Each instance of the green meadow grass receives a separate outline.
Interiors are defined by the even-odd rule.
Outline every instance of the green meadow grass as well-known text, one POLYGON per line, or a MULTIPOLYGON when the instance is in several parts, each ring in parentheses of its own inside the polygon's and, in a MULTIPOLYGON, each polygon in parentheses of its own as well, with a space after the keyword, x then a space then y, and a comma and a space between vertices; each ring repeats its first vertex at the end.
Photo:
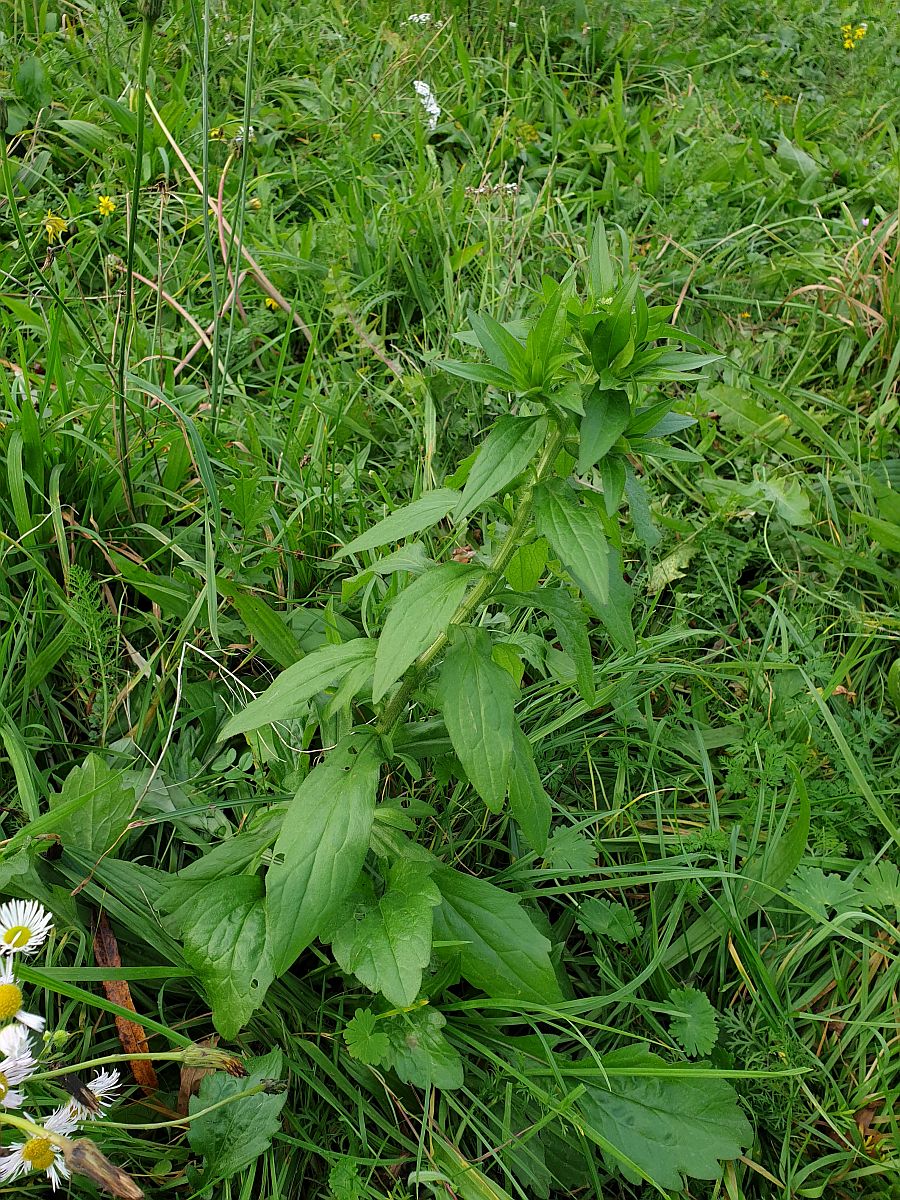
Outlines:
MULTIPOLYGON (((900 38, 896 5, 746 4, 449 4, 418 25, 397 5, 167 1, 150 39, 142 154, 138 152, 141 15, 131 7, 10 0, 0 15, 0 79, 8 121, 0 200, 0 886, 52 908, 57 932, 30 982, 49 1023, 48 1061, 61 1066, 120 1052, 111 1009, 90 970, 97 912, 106 911, 154 1051, 213 1035, 209 1001, 162 914, 164 879, 218 847, 226 877, 259 865, 259 822, 296 791, 317 751, 345 732, 341 714, 265 736, 216 740, 223 723, 302 654, 352 627, 377 631, 398 585, 332 553, 388 513, 445 482, 504 408, 503 394, 440 371, 440 360, 477 355, 457 338, 473 309, 512 323, 531 312, 542 282, 584 262, 598 215, 620 263, 639 266, 649 304, 676 306, 679 325, 720 355, 694 389, 674 383, 679 409, 697 421, 674 440, 702 460, 643 463, 648 504, 630 503, 622 556, 635 593, 633 652, 593 629, 595 707, 580 699, 554 646, 546 672, 527 673, 517 711, 552 803, 552 834, 543 854, 442 765, 400 781, 421 817, 419 839, 446 862, 515 893, 550 940, 570 988, 557 1006, 502 1006, 436 965, 426 990, 466 1073, 460 1088, 418 1088, 351 1056, 342 1032, 369 995, 316 944, 277 982, 229 1048, 251 1060, 281 1048, 285 1104, 248 1165, 208 1152, 181 1127, 136 1129, 177 1118, 178 1067, 161 1061, 155 1098, 133 1090, 99 1143, 153 1197, 397 1199, 418 1194, 486 1200, 661 1194, 617 1169, 575 1118, 565 1064, 583 1056, 599 1075, 608 1056, 635 1044, 733 1085, 754 1139, 719 1175, 661 1193, 708 1198, 900 1196, 898 1019, 900 580, 900 224, 900 38), (142 794, 137 821, 108 856, 54 837, 65 779, 90 769, 95 804, 142 794), (442 111, 431 132, 412 81, 428 82, 442 111), (231 232, 203 202, 204 179, 231 232)), ((424 536, 435 557, 453 548, 441 529, 424 536)), ((18 1180, 4 1195, 34 1194, 44 1184, 18 1180)), ((475 520, 467 536, 476 547, 493 533, 475 520)), ((79 1177, 71 1195, 100 1194, 79 1177)))

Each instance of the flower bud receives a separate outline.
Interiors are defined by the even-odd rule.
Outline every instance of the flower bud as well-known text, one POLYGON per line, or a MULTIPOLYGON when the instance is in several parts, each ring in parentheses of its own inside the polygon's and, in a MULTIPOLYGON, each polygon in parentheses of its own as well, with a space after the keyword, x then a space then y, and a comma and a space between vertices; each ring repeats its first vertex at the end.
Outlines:
POLYGON ((150 23, 154 23, 158 21, 162 14, 162 0, 139 0, 139 10, 143 18, 150 23))

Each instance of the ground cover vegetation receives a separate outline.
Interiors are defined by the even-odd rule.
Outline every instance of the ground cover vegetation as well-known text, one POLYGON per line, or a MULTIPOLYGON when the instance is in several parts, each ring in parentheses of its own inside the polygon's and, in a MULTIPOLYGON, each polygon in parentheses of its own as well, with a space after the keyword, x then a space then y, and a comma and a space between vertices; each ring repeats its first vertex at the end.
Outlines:
POLYGON ((898 24, 894 5, 761 4, 458 4, 424 13, 386 4, 278 5, 268 0, 143 0, 141 7, 10 0, 0 17, 0 330, 0 891, 0 1176, 9 1195, 381 1198, 897 1197, 900 617, 898 24))

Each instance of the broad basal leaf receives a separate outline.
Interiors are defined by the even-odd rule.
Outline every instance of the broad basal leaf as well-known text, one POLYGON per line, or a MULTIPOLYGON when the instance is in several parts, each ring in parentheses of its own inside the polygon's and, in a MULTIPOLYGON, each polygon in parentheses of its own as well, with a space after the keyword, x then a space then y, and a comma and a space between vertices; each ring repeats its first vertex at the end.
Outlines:
POLYGON ((509 798, 511 811, 532 848, 540 854, 545 851, 551 819, 551 801, 544 788, 535 761, 530 743, 520 729, 514 731, 514 742, 509 785, 509 798))
POLYGON ((282 974, 325 927, 339 904, 356 884, 369 844, 381 762, 376 739, 368 735, 350 737, 307 776, 287 811, 266 878, 267 912, 269 940, 276 973, 282 974))
POLYGON ((334 553, 335 559, 373 549, 410 536, 430 527, 445 517, 460 499, 459 493, 450 488, 442 488, 427 493, 415 501, 398 509, 334 553))
POLYGON ((628 1179, 647 1178, 666 1191, 681 1191, 685 1177, 715 1180, 721 1173, 721 1162, 736 1159, 752 1139, 752 1133, 732 1087, 724 1080, 699 1074, 694 1079, 682 1068, 675 1069, 645 1048, 625 1048, 602 1057, 605 1082, 594 1076, 578 1104, 586 1120, 584 1132, 600 1146, 611 1165, 618 1165, 628 1179))
POLYGON ((108 852, 122 837, 131 819, 135 803, 134 789, 124 785, 119 772, 111 770, 97 754, 91 753, 82 764, 73 768, 64 780, 60 794, 51 801, 51 809, 78 800, 77 807, 59 818, 53 829, 65 846, 83 849, 98 856, 108 852))
POLYGON ((430 960, 432 940, 432 908, 441 902, 440 893, 431 879, 429 864, 400 859, 391 869, 383 896, 369 904, 360 903, 335 932, 331 940, 333 954, 343 970, 356 976, 362 984, 374 992, 381 992, 391 1004, 400 1007, 412 1006, 419 992, 423 970, 430 960))
POLYGON ((515 725, 514 708, 518 690, 510 674, 492 660, 490 639, 484 630, 472 628, 457 628, 444 662, 440 682, 441 709, 452 743, 470 781, 491 811, 498 812, 502 806, 508 784, 515 725))
POLYGON ((305 705, 318 693, 336 684, 351 671, 368 663, 374 670, 375 641, 358 638, 342 644, 327 644, 312 652, 280 674, 266 691, 254 700, 244 709, 230 718, 217 736, 220 741, 280 721, 288 720, 302 714, 305 705))
POLYGON ((550 943, 537 929, 514 896, 482 879, 464 874, 442 865, 435 870, 433 877, 442 894, 442 904, 434 911, 434 936, 436 941, 449 943, 446 951, 460 954, 462 974, 469 982, 494 997, 553 1003, 562 996, 549 956, 550 943))
POLYGON ((373 685, 373 701, 377 703, 415 660, 446 628, 464 595, 473 573, 472 568, 459 564, 449 563, 427 571, 409 584, 395 599, 386 619, 378 644, 373 685))
POLYGON ((546 537, 556 555, 579 587, 590 605, 599 611, 609 598, 608 547, 599 515, 591 508, 579 502, 570 488, 557 480, 539 485, 535 492, 535 513, 538 532, 546 537))
MULTIPOLYGON (((263 1092, 221 1106, 192 1120, 188 1128, 187 1139, 193 1153, 205 1159, 203 1183, 209 1186, 246 1168, 268 1149, 280 1126, 280 1114, 288 1095, 282 1091, 274 1094, 263 1092)), ((190 1099, 189 1114, 198 1113, 267 1080, 279 1081, 282 1071, 282 1051, 276 1048, 267 1055, 248 1061, 248 1077, 240 1079, 219 1071, 202 1079, 198 1095, 190 1099)))
POLYGON ((460 521, 479 508, 484 502, 500 492, 528 466, 546 436, 547 420, 541 417, 516 417, 507 415, 500 417, 482 445, 470 473, 461 498, 454 513, 455 520, 460 521))
POLYGON ((227 1040, 233 1040, 262 1001, 274 975, 266 934, 266 920, 262 880, 256 875, 239 875, 200 886, 189 902, 181 905, 177 911, 186 960, 194 969, 210 1001, 216 1030, 227 1040))
POLYGON ((632 414, 627 393, 622 390, 604 390, 596 387, 584 401, 585 412, 581 422, 577 470, 582 476, 606 455, 628 426, 632 414))

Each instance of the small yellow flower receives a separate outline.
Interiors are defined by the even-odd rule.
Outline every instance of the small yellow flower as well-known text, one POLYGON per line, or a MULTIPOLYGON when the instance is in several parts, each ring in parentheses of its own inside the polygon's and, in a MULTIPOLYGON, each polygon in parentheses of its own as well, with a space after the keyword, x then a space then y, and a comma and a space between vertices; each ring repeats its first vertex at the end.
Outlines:
POLYGON ((110 196, 106 195, 101 195, 98 200, 98 206, 99 212, 102 217, 107 217, 112 215, 115 211, 117 206, 110 196))
POLYGON ((749 311, 745 311, 741 312, 740 317, 743 319, 749 318, 751 315, 749 311))
POLYGON ((267 296, 264 302, 267 309, 274 312, 279 310, 280 306, 274 298, 267 296))
POLYGON ((262 206, 262 201, 257 197, 253 197, 248 202, 248 206, 252 211, 257 212, 261 210, 262 206))
POLYGON ((867 30, 867 25, 864 23, 854 28, 853 35, 854 39, 858 41, 865 37, 867 30))
POLYGON ((854 49, 855 43, 851 38, 844 39, 843 45, 845 49, 850 50, 854 49))
POLYGON ((62 238, 60 236, 68 231, 68 224, 66 220, 48 210, 46 215, 42 222, 47 239, 49 245, 53 245, 62 238))
POLYGON ((226 136, 226 132, 224 126, 217 126, 210 129, 209 134, 209 138, 212 140, 224 140, 226 136))
POLYGON ((382 140, 383 135, 379 132, 375 132, 371 134, 372 141, 378 142, 382 140))

